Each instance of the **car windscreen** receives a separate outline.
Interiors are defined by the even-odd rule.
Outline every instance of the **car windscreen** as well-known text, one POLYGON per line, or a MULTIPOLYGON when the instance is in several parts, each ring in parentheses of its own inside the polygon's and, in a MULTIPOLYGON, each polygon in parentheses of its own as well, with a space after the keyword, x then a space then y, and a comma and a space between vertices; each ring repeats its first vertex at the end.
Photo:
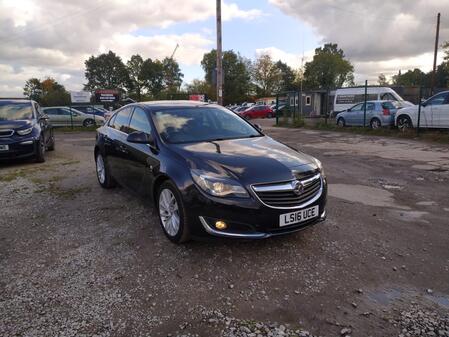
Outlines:
POLYGON ((27 120, 32 119, 33 115, 32 106, 29 102, 24 103, 0 102, 0 121, 9 120, 27 120))
POLYGON ((214 107, 188 107, 184 108, 163 109, 159 111, 152 112, 152 118, 158 132, 163 140, 169 143, 187 143, 231 139, 257 137, 262 135, 255 128, 232 112, 222 108, 214 107))

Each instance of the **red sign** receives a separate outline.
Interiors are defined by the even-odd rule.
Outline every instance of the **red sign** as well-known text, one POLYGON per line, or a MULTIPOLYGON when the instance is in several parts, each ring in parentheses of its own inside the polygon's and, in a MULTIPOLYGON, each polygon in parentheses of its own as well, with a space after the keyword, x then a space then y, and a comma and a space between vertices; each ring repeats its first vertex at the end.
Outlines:
POLYGON ((204 102, 205 100, 205 95, 190 95, 189 98, 189 100, 194 101, 199 101, 204 102))

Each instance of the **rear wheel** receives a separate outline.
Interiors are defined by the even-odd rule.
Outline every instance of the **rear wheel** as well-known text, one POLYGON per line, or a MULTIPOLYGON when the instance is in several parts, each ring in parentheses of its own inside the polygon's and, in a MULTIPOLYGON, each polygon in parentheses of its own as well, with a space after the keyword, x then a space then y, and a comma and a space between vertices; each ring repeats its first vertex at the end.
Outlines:
POLYGON ((380 119, 374 118, 370 121, 370 125, 371 129, 379 129, 381 126, 381 121, 379 120, 380 119))
POLYGON ((404 132, 405 131, 413 127, 412 122, 409 116, 405 115, 402 115, 398 117, 397 122, 397 126, 399 130, 404 132))
POLYGON ((110 171, 107 162, 100 152, 98 153, 96 157, 96 168, 97 178, 99 183, 102 187, 107 189, 115 186, 114 180, 110 174, 110 171))
POLYGON ((346 124, 344 118, 340 117, 337 121, 337 126, 341 127, 345 127, 346 124))
POLYGON ((86 127, 90 127, 94 125, 95 123, 93 119, 86 119, 85 121, 84 119, 83 126, 86 127))
POLYGON ((170 181, 166 181, 160 186, 157 199, 158 212, 162 229, 169 240, 178 244, 188 241, 190 237, 189 232, 189 226, 187 222, 187 217, 185 212, 181 195, 176 186, 170 181))

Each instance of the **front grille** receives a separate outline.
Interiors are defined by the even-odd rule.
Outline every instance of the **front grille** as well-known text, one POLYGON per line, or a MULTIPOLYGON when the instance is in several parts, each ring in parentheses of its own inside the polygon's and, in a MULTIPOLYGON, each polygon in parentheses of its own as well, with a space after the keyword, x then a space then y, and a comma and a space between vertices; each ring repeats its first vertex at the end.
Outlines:
POLYGON ((314 172, 315 173, 303 176, 306 178, 281 183, 257 185, 253 186, 253 189, 259 199, 265 204, 271 207, 280 208, 298 208, 306 204, 321 194, 322 183, 321 174, 314 172), (295 188, 294 188, 296 181, 301 182, 304 186, 300 194, 295 193, 295 188))
POLYGON ((15 130, 6 129, 8 130, 0 130, 0 137, 9 137, 13 135, 14 131, 15 130))

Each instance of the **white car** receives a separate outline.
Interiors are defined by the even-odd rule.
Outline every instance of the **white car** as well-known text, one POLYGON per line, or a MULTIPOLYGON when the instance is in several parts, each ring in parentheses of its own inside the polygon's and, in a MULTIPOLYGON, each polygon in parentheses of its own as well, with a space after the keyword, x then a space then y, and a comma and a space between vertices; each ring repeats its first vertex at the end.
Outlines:
MULTIPOLYGON (((449 91, 445 91, 437 94, 422 103, 421 106, 420 127, 429 128, 449 128, 449 91)), ((412 107, 408 107, 398 110, 395 119, 395 124, 400 130, 404 130, 408 128, 412 128, 418 126, 418 120, 419 104, 412 107)))

